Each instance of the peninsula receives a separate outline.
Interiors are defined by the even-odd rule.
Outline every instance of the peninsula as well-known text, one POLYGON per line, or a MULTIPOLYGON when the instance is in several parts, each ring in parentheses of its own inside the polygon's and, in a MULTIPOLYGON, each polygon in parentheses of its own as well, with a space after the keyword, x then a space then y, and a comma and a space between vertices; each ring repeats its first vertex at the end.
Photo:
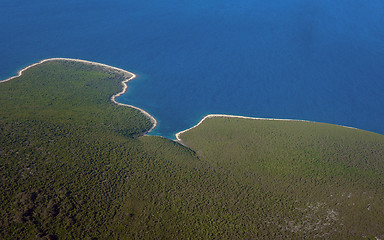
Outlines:
POLYGON ((1 178, 0 213, 1 217, 0 239, 61 239, 65 238, 84 239, 90 238, 109 239, 311 239, 321 238, 334 239, 384 239, 384 206, 384 135, 330 124, 296 120, 275 121, 238 116, 208 115, 195 126, 176 135, 178 143, 162 137, 145 135, 157 125, 156 119, 142 109, 117 102, 116 98, 125 92, 134 74, 108 65, 75 59, 54 58, 41 61, 20 71, 18 75, 0 83, 0 174, 1 178))

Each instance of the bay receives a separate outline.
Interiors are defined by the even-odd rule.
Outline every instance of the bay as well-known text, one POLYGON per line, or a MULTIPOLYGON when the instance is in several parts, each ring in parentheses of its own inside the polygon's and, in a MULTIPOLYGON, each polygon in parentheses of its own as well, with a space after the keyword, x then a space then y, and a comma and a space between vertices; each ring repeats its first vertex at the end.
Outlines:
POLYGON ((0 4, 0 80, 12 76, 21 68, 46 58, 57 57, 78 58, 108 64, 136 73, 139 77, 130 83, 128 92, 117 100, 145 109, 159 121, 159 125, 151 134, 173 138, 176 132, 193 126, 205 115, 211 113, 231 114, 258 117, 300 119, 350 126, 384 134, 384 6, 384 2, 380 0, 363 1, 329 0, 318 1, 306 0, 278 0, 274 1, 244 0, 237 1, 219 0, 115 1, 94 0, 82 1, 2 0, 0 4))

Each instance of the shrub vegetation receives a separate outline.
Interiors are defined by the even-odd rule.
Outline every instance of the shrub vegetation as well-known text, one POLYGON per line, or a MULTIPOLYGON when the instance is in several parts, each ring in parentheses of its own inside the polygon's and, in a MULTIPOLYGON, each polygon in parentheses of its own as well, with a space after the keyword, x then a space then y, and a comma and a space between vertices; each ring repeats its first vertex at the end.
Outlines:
POLYGON ((343 239, 384 237, 384 173, 384 136, 364 131, 317 123, 215 118, 204 121, 200 126, 181 135, 185 146, 161 137, 141 135, 151 127, 151 121, 136 109, 116 105, 109 100, 112 94, 121 91, 121 82, 126 76, 121 72, 103 67, 70 61, 50 61, 25 70, 22 76, 0 84, 0 187, 0 239, 259 239, 316 238, 343 239))

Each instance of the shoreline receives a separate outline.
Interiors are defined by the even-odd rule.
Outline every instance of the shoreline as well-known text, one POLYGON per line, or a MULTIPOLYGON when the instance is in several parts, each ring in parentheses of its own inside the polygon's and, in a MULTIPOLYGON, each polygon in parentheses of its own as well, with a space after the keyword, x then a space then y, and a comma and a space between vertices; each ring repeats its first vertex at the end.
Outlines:
MULTIPOLYGON (((264 118, 250 117, 237 115, 217 114, 209 114, 205 116, 198 122, 198 123, 190 128, 187 129, 179 132, 175 134, 176 140, 173 140, 185 146, 182 141, 180 135, 199 126, 201 124, 207 119, 220 117, 233 118, 247 119, 254 120, 260 120, 279 121, 293 121, 300 122, 317 123, 321 123, 323 122, 318 122, 306 120, 294 119, 286 119, 268 118, 264 118)), ((334 124, 331 124, 338 126, 353 129, 360 130, 360 129, 352 127, 334 124)))
MULTIPOLYGON (((156 119, 146 111, 138 107, 131 105, 118 102, 116 99, 127 91, 128 87, 127 83, 137 77, 134 73, 115 67, 105 64, 84 60, 80 59, 64 58, 49 58, 40 61, 36 63, 30 65, 18 71, 16 76, 10 77, 4 80, 0 80, 0 83, 9 81, 19 77, 28 69, 43 63, 51 61, 70 61, 83 63, 91 65, 99 66, 112 69, 121 72, 129 77, 122 81, 121 83, 123 87, 122 91, 115 94, 110 97, 111 101, 116 104, 122 106, 133 108, 138 110, 150 119, 152 126, 150 129, 141 134, 146 135, 152 131, 156 127, 158 123, 156 119)), ((205 120, 211 118, 219 117, 236 118, 256 120, 285 121, 310 122, 308 123, 322 123, 320 122, 297 119, 287 119, 267 118, 247 117, 247 116, 224 114, 208 114, 201 119, 197 124, 189 128, 176 133, 175 136, 176 140, 172 140, 184 146, 180 135, 199 126, 205 120)), ((360 130, 358 128, 340 125, 332 124, 333 125, 339 126, 347 128, 360 130)))
POLYGON ((111 101, 116 104, 122 106, 133 108, 138 110, 150 119, 152 126, 150 129, 145 132, 143 132, 143 135, 145 135, 153 130, 157 125, 157 121, 154 117, 144 110, 140 108, 135 106, 122 103, 116 101, 116 97, 120 96, 126 92, 128 87, 127 83, 137 77, 136 76, 135 74, 125 70, 105 64, 90 61, 78 59, 64 58, 49 58, 40 61, 36 63, 30 65, 18 71, 16 76, 10 77, 4 80, 1 80, 0 83, 6 82, 14 79, 20 77, 23 73, 25 71, 30 68, 34 67, 43 63, 51 61, 70 61, 83 63, 91 65, 99 66, 112 69, 123 73, 126 75, 130 76, 121 82, 123 89, 122 91, 115 94, 110 97, 111 101))

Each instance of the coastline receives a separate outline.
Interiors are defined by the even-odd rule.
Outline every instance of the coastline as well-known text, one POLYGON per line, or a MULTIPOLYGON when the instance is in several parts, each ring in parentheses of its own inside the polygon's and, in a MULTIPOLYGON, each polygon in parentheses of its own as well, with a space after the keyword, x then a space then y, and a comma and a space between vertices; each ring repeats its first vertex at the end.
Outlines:
MULTIPOLYGON (((251 119, 252 120, 260 120, 279 121, 292 121, 301 122, 318 123, 322 123, 320 122, 310 121, 306 120, 294 119, 287 119, 267 118, 260 118, 243 116, 237 115, 217 114, 209 114, 205 116, 197 123, 197 124, 192 127, 185 130, 179 132, 175 134, 176 139, 175 141, 183 145, 184 145, 180 136, 182 134, 197 127, 204 122, 204 120, 211 118, 221 117, 232 118, 251 119)), ((355 129, 360 130, 357 128, 346 126, 341 125, 333 124, 334 125, 352 129, 355 129)))
MULTIPOLYGON (((158 123, 156 119, 146 111, 138 107, 131 105, 118 102, 115 98, 120 96, 126 92, 128 87, 127 83, 137 77, 134 73, 115 67, 105 64, 84 60, 79 59, 63 58, 48 58, 50 59, 45 59, 38 62, 30 65, 18 71, 16 76, 11 77, 4 80, 0 80, 0 83, 9 81, 21 76, 25 70, 46 62, 53 61, 70 61, 84 63, 86 64, 99 66, 112 69, 123 73, 128 76, 130 76, 125 79, 121 83, 123 87, 122 91, 115 94, 110 97, 111 101, 116 104, 122 106, 133 108, 138 110, 150 119, 152 126, 149 130, 142 133, 145 135, 152 131, 156 127, 158 123)), ((199 126, 204 120, 211 118, 219 117, 236 118, 256 120, 293 121, 301 122, 320 123, 320 122, 306 120, 294 119, 288 119, 266 118, 262 118, 242 116, 238 115, 220 114, 208 114, 201 119, 197 124, 189 128, 176 133, 175 136, 176 140, 172 140, 182 145, 184 145, 180 136, 184 133, 199 126)), ((359 129, 357 128, 334 124, 333 125, 339 126, 352 129, 359 129)))
POLYGON ((104 64, 85 60, 78 59, 64 58, 48 58, 50 59, 45 59, 38 62, 30 65, 18 71, 16 76, 11 77, 4 80, 1 80, 0 83, 6 82, 14 79, 20 77, 23 73, 25 71, 30 68, 34 67, 40 64, 51 61, 70 61, 84 63, 86 64, 99 66, 112 69, 123 73, 126 75, 131 76, 121 82, 123 89, 122 91, 115 94, 111 96, 111 101, 116 104, 122 106, 124 106, 136 109, 140 111, 151 120, 152 124, 152 127, 147 131, 143 133, 145 135, 153 130, 157 125, 157 121, 154 117, 144 110, 135 106, 121 103, 116 101, 116 97, 120 96, 126 92, 128 87, 127 83, 137 77, 136 76, 135 74, 125 70, 119 68, 104 64))

